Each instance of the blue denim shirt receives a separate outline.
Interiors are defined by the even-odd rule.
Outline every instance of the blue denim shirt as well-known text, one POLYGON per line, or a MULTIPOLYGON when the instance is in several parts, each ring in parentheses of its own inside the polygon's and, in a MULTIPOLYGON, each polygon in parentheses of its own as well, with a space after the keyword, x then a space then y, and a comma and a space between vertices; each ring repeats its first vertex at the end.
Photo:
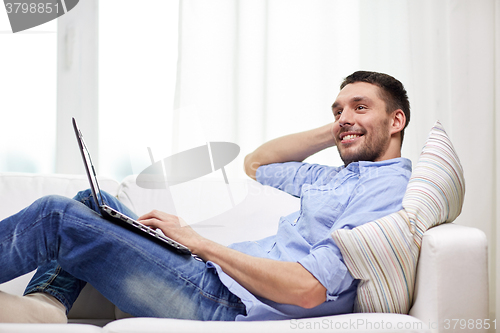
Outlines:
POLYGON ((293 305, 279 304, 253 295, 222 271, 218 265, 211 263, 217 270, 221 281, 235 294, 240 297, 247 309, 247 316, 238 316, 235 320, 267 320, 321 316, 352 312, 358 282, 352 278, 343 262, 342 255, 330 235, 334 230, 344 228, 351 229, 402 209, 402 201, 411 173, 411 161, 403 157, 379 162, 354 162, 345 167, 335 167, 295 162, 261 166, 257 171, 257 179, 260 183, 274 187, 301 198, 301 209, 280 219, 277 234, 259 241, 233 244, 230 247, 250 255, 284 261, 298 262, 320 281, 327 290, 326 302, 312 309, 306 309, 293 305))

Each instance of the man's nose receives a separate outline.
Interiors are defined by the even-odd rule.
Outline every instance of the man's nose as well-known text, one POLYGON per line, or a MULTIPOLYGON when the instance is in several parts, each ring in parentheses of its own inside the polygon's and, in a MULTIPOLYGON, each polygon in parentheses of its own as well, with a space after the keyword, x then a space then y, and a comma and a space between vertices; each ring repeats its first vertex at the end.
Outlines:
POLYGON ((339 119, 339 123, 340 127, 353 125, 354 121, 353 117, 354 115, 352 111, 353 110, 345 109, 344 109, 341 114, 339 119))

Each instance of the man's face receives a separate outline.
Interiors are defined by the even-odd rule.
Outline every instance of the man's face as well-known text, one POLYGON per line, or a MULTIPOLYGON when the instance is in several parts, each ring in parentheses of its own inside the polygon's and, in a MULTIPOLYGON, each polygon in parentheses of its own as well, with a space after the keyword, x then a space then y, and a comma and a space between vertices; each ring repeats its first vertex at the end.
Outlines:
POLYGON ((346 166, 351 162, 362 161, 376 161, 385 160, 384 156, 388 149, 391 137, 390 127, 391 121, 391 117, 386 111, 386 103, 381 99, 380 94, 379 87, 375 85, 363 82, 357 82, 352 84, 349 84, 342 89, 332 107, 335 120, 332 131, 335 139, 337 148, 343 161, 346 166))

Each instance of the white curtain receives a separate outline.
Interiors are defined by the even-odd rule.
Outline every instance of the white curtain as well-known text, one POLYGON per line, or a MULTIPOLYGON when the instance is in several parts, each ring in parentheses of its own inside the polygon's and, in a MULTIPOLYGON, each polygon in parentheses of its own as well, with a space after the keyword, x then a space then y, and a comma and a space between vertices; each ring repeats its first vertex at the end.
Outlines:
MULTIPOLYGON (((179 37, 178 81, 175 106, 179 127, 178 136, 182 142, 182 136, 193 133, 185 130, 184 120, 198 119, 201 126, 195 133, 203 133, 205 141, 230 141, 239 144, 242 152, 237 160, 230 165, 228 171, 233 175, 241 176, 243 156, 270 138, 319 126, 333 120, 330 109, 342 77, 358 68, 358 33, 357 2, 348 1, 260 1, 181 1, 179 37), (352 19, 342 16, 336 16, 337 11, 352 13, 352 19), (351 24, 354 29, 346 29, 351 24)), ((338 163, 336 154, 330 152, 328 160, 338 163)))
MULTIPOLYGON (((385 72, 401 80, 408 90, 412 107, 411 122, 405 136, 403 154, 415 163, 431 126, 439 118, 452 140, 464 167, 467 190, 462 214, 455 222, 484 230, 489 240, 490 300, 491 319, 495 319, 496 307, 500 300, 496 290, 500 273, 499 255, 496 243, 500 232, 496 226, 500 204, 498 177, 500 170, 500 141, 495 130, 500 121, 496 115, 500 78, 498 48, 500 44, 500 0, 355 0, 338 1, 326 0, 182 0, 180 4, 179 27, 179 53, 173 129, 174 144, 214 141, 230 141, 240 145, 242 153, 228 168, 229 178, 242 176, 241 166, 244 155, 265 141, 286 134, 309 129, 332 121, 330 107, 336 96, 342 78, 359 69, 385 72)), ((338 165, 340 161, 334 149, 311 157, 309 161, 338 165)), ((466 297, 466 285, 462 291, 466 297)))

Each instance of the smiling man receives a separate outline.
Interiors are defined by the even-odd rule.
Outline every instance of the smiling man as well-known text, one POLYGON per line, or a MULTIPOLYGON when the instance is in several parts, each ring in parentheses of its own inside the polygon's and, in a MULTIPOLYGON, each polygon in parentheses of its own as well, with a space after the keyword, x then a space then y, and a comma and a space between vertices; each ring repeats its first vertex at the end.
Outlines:
POLYGON ((404 129, 408 124, 410 116, 409 103, 406 94, 400 85, 383 75, 371 74, 364 72, 357 72, 346 79, 342 84, 340 93, 332 106, 332 110, 336 120, 333 129, 337 146, 341 157, 345 164, 358 161, 378 161, 401 157, 400 148, 402 144, 404 129))
MULTIPOLYGON (((245 173, 263 184, 272 186, 301 198, 300 210, 281 218, 276 235, 257 241, 242 242, 225 247, 202 237, 188 226, 181 226, 179 218, 159 211, 154 211, 138 218, 143 224, 160 229, 168 236, 189 247, 205 263, 189 256, 179 255, 111 223, 103 222, 92 203, 89 191, 80 192, 74 200, 52 196, 42 198, 19 213, 0 222, 0 284, 40 266, 28 288, 26 297, 16 297, 0 293, 0 304, 4 299, 14 311, 0 313, 0 321, 37 321, 37 318, 22 318, 23 309, 39 309, 40 317, 48 318, 53 308, 53 318, 60 318, 61 311, 69 310, 85 282, 89 282, 122 310, 133 315, 204 320, 266 320, 320 316, 352 312, 358 284, 348 272, 338 248, 330 235, 334 230, 359 226, 399 210, 411 172, 411 161, 400 157, 403 133, 410 117, 407 93, 400 82, 385 74, 370 72, 356 72, 346 78, 332 107, 335 122, 319 128, 278 138, 265 143, 245 158, 245 173), (345 165, 338 167, 302 163, 305 158, 335 144, 345 165)), ((106 196, 106 201, 114 208, 132 216, 131 212, 114 198, 106 196)))

